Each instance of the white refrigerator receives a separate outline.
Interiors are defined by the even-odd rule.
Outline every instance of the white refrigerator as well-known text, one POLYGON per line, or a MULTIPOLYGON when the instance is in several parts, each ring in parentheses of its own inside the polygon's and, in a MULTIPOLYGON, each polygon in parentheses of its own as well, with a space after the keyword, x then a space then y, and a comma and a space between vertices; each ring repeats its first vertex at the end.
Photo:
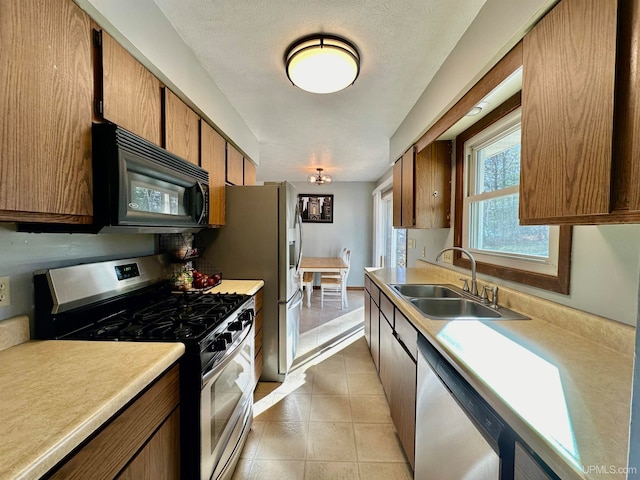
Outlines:
POLYGON ((226 186, 226 225, 220 228, 203 230, 198 234, 201 245, 205 247, 204 260, 220 269, 224 278, 235 279, 264 279, 263 334, 263 372, 260 379, 264 381, 283 381, 292 364, 298 344, 300 311, 303 297, 298 270, 302 252, 302 234, 295 187, 286 182, 253 186, 226 186))

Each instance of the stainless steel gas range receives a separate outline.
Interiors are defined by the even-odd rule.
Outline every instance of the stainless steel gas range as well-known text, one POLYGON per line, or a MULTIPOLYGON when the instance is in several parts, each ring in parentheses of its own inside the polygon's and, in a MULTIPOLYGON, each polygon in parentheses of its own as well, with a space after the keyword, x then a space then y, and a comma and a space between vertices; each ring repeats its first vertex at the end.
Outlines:
POLYGON ((252 423, 252 392, 254 384, 254 297, 234 293, 216 294, 202 292, 174 294, 168 280, 170 273, 168 259, 163 255, 151 256, 79 265, 37 272, 34 277, 36 306, 35 337, 41 339, 54 339, 112 341, 177 341, 185 344, 185 354, 180 362, 181 392, 181 471, 183 479, 225 479, 231 477, 252 423))

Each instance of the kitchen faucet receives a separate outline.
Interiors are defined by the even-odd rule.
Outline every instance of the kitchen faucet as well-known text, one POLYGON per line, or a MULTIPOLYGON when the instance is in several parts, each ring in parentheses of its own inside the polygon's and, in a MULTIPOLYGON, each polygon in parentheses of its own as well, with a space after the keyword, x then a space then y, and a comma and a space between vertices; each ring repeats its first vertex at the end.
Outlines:
POLYGON ((443 253, 450 250, 456 250, 460 251, 464 253, 468 256, 471 263, 471 294, 478 297, 478 291, 476 277, 476 263, 475 259, 471 253, 467 250, 463 248, 459 247, 449 247, 440 251, 436 256, 435 261, 440 264, 440 259, 443 253))

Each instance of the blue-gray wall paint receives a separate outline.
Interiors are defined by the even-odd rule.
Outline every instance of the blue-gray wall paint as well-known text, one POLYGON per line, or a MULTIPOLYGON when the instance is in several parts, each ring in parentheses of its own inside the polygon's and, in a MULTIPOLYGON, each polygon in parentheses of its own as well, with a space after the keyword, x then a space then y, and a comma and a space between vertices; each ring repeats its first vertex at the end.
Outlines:
POLYGON ((151 234, 122 235, 106 234, 91 235, 87 234, 40 234, 16 232, 15 224, 7 223, 0 223, 0 277, 10 276, 10 306, 0 307, 0 321, 18 315, 27 314, 33 323, 34 302, 33 283, 34 271, 76 264, 154 254, 156 249, 155 235, 151 234))
POLYGON ((372 193, 375 187, 375 182, 336 182, 329 185, 317 186, 302 182, 294 182, 298 194, 334 194, 334 223, 326 224, 303 223, 303 256, 338 256, 345 247, 351 250, 351 266, 347 285, 360 287, 364 286, 364 267, 369 266, 372 253, 373 209, 373 200, 372 193))

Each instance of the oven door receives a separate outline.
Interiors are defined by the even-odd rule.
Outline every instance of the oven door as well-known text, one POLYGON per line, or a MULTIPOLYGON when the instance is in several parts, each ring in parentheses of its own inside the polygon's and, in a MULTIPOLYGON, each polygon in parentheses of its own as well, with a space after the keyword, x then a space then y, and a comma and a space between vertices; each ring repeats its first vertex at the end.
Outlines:
POLYGON ((252 420, 252 397, 254 382, 254 323, 244 338, 220 363, 214 365, 212 370, 203 374, 201 397, 201 480, 230 478, 242 448, 252 420))

